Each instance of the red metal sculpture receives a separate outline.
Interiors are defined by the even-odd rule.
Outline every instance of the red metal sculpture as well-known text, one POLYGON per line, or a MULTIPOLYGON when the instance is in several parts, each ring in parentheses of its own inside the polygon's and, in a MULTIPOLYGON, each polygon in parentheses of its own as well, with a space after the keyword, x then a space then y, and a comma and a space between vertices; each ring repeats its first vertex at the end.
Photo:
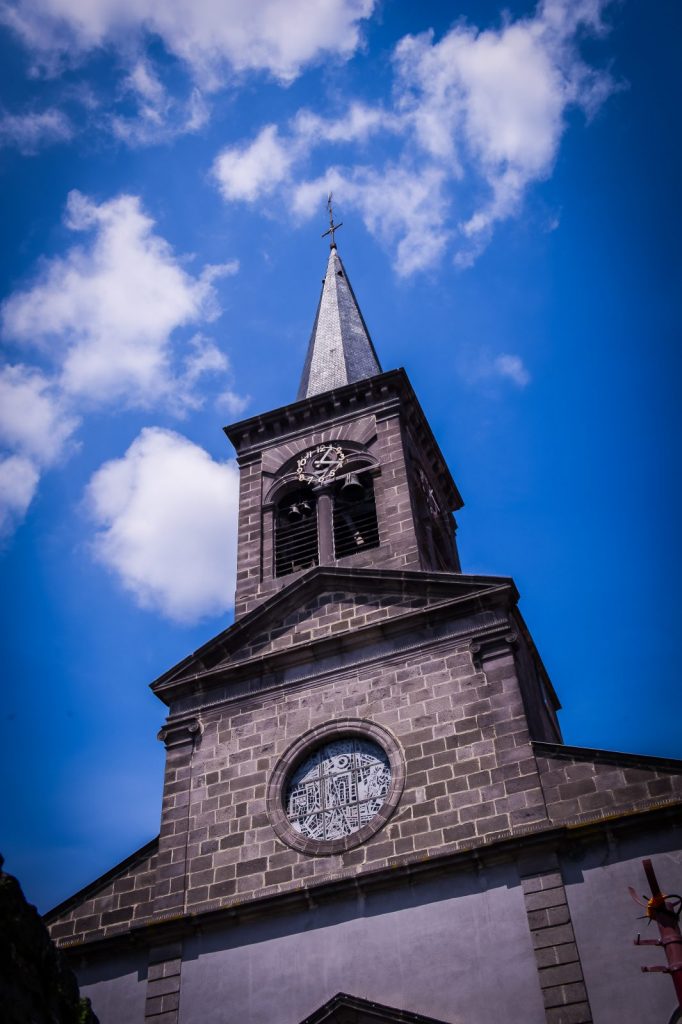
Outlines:
MULTIPOLYGON (((641 968, 643 972, 669 973, 675 986, 679 1006, 682 1010, 682 935, 679 924, 680 914, 682 907, 682 897, 674 894, 664 895, 661 891, 651 860, 645 859, 642 863, 651 891, 651 897, 644 896, 640 899, 633 887, 628 887, 630 894, 635 902, 646 909, 646 918, 658 924, 660 939, 641 939, 639 934, 634 941, 636 945, 660 946, 664 949, 667 959, 667 965, 645 966, 641 968)), ((680 1019, 677 1011, 672 1020, 680 1019)))

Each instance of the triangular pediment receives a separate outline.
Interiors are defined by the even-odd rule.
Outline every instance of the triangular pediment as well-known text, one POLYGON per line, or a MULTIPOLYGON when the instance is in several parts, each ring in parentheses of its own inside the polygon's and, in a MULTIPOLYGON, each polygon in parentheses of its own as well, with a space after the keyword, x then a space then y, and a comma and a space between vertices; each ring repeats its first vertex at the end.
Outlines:
POLYGON ((329 567, 318 566, 272 596, 152 684, 153 689, 160 690, 165 684, 199 676, 284 652, 356 635, 437 607, 460 604, 480 608, 484 598, 503 597, 507 602, 518 597, 512 580, 503 577, 469 576, 459 574, 329 567))
POLYGON ((339 993, 305 1019, 300 1024, 446 1024, 442 1020, 416 1013, 388 1006, 343 993, 339 993))

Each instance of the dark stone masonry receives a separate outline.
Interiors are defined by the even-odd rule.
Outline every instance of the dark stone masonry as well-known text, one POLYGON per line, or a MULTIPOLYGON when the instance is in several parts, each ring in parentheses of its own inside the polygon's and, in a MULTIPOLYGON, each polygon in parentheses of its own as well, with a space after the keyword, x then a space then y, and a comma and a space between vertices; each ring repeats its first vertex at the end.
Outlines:
POLYGON ((650 857, 667 892, 681 890, 682 761, 566 746, 561 739, 558 698, 518 607, 518 593, 511 578, 462 574, 453 515, 463 502, 403 369, 382 373, 344 270, 333 248, 296 403, 226 428, 241 469, 235 623, 151 684, 169 714, 159 734, 167 752, 159 837, 46 915, 53 936, 72 964, 102 1023, 210 1024, 415 1021, 436 1024, 628 1024, 669 1020, 675 1003, 669 978, 642 975, 643 953, 631 944, 639 925, 626 886, 644 887, 641 858, 650 857))

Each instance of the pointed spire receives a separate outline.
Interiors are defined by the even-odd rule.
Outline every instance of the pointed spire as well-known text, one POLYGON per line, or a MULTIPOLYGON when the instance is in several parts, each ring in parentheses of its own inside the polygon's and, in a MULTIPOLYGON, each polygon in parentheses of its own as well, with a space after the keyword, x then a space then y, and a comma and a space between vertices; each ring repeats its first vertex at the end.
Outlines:
POLYGON ((382 370, 351 286, 334 242, 332 242, 325 278, 309 345, 297 398, 301 399, 379 374, 382 370))

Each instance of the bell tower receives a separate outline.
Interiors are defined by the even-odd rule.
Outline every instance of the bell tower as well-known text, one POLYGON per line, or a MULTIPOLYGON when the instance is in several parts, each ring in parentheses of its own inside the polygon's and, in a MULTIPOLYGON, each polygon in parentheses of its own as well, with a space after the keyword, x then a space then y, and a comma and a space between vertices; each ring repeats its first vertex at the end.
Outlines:
POLYGON ((340 1024, 351 1020, 381 1024, 629 1024, 668 1018, 669 1005, 639 985, 639 964, 622 970, 636 911, 619 910, 641 855, 659 858, 659 878, 675 878, 682 820, 682 762, 564 745, 557 717, 559 701, 517 604, 519 595, 511 578, 461 573, 452 518, 462 501, 404 370, 382 371, 335 244, 333 225, 330 257, 296 402, 226 428, 241 465, 236 621, 155 680, 151 688, 169 711, 159 735, 167 750, 159 836, 50 913, 51 932, 69 953, 102 1024, 204 1024, 228 1020, 261 1024, 340 1024))
POLYGON ((240 470, 239 538, 235 611, 237 618, 311 567, 322 565, 460 572, 453 513, 462 506, 461 498, 404 370, 383 372, 347 274, 333 240, 297 397, 296 403, 224 428, 237 453, 240 470))

